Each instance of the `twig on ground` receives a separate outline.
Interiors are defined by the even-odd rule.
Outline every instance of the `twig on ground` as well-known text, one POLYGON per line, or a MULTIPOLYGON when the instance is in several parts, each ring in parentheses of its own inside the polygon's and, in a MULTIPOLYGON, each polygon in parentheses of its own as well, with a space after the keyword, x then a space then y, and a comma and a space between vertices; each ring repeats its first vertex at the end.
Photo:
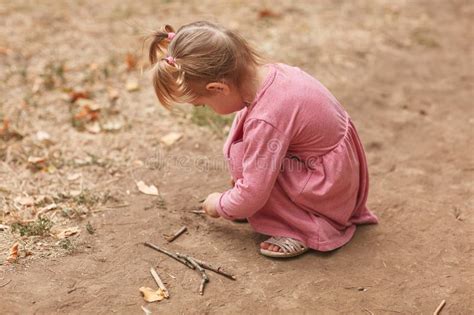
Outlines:
MULTIPOLYGON (((195 270, 199 272, 201 276, 201 281, 200 285, 199 290, 200 295, 203 295, 206 283, 210 281, 206 273, 205 269, 210 270, 214 272, 224 276, 232 280, 236 280, 235 276, 225 271, 220 267, 215 267, 208 263, 194 258, 188 255, 181 254, 177 252, 176 254, 152 244, 144 241, 144 245, 165 254, 190 268, 195 270)), ((162 285, 161 287, 162 282, 158 275, 157 275, 155 271, 156 277, 155 277, 153 268, 151 268, 151 272, 159 286, 163 291, 162 285)))
POLYGON ((169 293, 167 289, 164 285, 161 279, 154 268, 152 266, 150 270, 150 271, 159 288, 162 290, 165 298, 169 298, 169 293))
POLYGON ((184 226, 180 228, 175 234, 171 236, 166 238, 167 241, 170 242, 174 241, 174 240, 187 230, 187 228, 188 227, 184 226))
POLYGON ((446 300, 442 300, 439 305, 434 312, 433 315, 438 315, 445 305, 446 304, 446 300))
POLYGON ((151 248, 156 250, 164 254, 165 254, 192 269, 195 269, 195 265, 194 267, 191 263, 184 259, 180 258, 176 255, 172 253, 153 244, 146 242, 144 242, 144 245, 151 248))
POLYGON ((204 214, 207 213, 203 210, 192 210, 191 212, 195 214, 204 214))
POLYGON ((152 313, 149 309, 144 306, 141 306, 142 309, 145 313, 145 315, 151 315, 152 313))
POLYGON ((232 280, 236 280, 236 276, 231 274, 228 272, 222 269, 222 267, 217 267, 217 268, 204 261, 193 258, 194 261, 204 268, 209 270, 226 277, 232 280))
POLYGON ((199 290, 199 294, 203 296, 205 283, 206 283, 210 280, 205 272, 205 271, 192 257, 185 255, 179 254, 181 253, 176 253, 177 256, 186 260, 192 264, 197 270, 201 274, 201 278, 202 278, 199 290))
POLYGON ((12 280, 11 279, 4 284, 0 285, 0 288, 2 288, 9 284, 12 280))

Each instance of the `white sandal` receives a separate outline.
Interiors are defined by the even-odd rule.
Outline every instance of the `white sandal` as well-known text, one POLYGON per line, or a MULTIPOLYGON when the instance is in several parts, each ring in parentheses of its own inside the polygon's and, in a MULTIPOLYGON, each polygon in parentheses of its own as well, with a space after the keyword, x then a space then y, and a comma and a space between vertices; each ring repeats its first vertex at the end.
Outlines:
POLYGON ((271 257, 284 258, 294 257, 302 254, 306 252, 309 248, 299 241, 292 238, 286 237, 272 237, 264 242, 269 244, 277 246, 284 251, 282 252, 279 251, 277 252, 260 248, 260 254, 271 257))

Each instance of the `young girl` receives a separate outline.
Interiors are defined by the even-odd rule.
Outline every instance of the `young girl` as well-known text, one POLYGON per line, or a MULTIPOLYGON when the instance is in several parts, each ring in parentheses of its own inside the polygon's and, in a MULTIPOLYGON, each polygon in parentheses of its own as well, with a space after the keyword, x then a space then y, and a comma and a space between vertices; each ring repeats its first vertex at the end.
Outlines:
POLYGON ((321 251, 329 251, 342 246, 351 240, 357 224, 377 223, 377 217, 367 209, 368 178, 367 163, 362 145, 351 119, 332 94, 317 80, 298 68, 282 64, 265 64, 256 51, 239 35, 218 25, 201 21, 182 26, 176 33, 169 24, 154 34, 149 53, 153 76, 153 85, 159 101, 168 108, 174 103, 186 103, 209 106, 218 114, 228 114, 237 112, 227 140, 224 146, 224 151, 234 184, 232 188, 222 193, 211 193, 204 202, 203 207, 208 215, 215 218, 221 217, 231 220, 246 218, 257 232, 272 236, 260 245, 260 252, 264 255, 275 257, 292 257, 302 254, 310 248, 321 251))

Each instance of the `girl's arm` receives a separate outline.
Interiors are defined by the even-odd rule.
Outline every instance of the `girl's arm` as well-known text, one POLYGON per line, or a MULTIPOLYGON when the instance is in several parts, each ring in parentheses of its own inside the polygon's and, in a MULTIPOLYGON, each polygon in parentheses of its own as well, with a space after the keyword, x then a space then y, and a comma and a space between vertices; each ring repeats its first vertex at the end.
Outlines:
POLYGON ((281 168, 282 161, 288 149, 289 142, 287 137, 270 124, 262 120, 257 119, 253 119, 245 123, 243 143, 244 147, 243 168, 243 177, 237 180, 233 188, 223 193, 217 201, 216 205, 216 209, 219 215, 228 219, 245 218, 252 215, 264 206, 268 199, 278 176, 281 168))

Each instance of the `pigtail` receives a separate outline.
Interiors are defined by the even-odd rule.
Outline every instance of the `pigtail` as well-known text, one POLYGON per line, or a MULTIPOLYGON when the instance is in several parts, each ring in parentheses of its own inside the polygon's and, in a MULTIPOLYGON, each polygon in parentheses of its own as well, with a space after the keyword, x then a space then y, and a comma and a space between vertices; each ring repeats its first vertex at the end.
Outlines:
POLYGON ((168 46, 170 42, 168 34, 175 31, 170 25, 166 25, 162 28, 151 35, 152 41, 149 47, 149 60, 152 65, 156 63, 166 55, 168 46))

